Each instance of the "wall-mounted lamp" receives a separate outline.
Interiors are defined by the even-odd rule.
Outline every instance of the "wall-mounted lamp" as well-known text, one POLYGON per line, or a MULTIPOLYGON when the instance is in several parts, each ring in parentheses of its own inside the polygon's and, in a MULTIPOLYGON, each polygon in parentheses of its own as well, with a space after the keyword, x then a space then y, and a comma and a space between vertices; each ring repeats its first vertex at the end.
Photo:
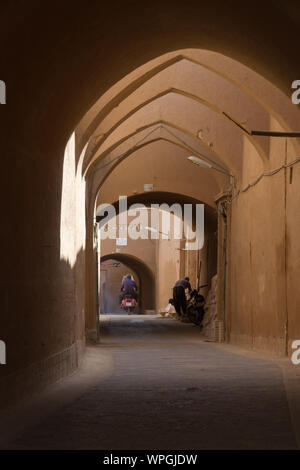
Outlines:
POLYGON ((190 161, 194 164, 200 167, 204 168, 213 169, 213 170, 218 171, 234 179, 234 186, 235 184, 235 176, 231 174, 228 170, 214 166, 206 161, 199 158, 200 157, 193 156, 189 156, 188 159, 190 161))
POLYGON ((203 160, 198 157, 194 156, 189 156, 188 159, 190 161, 194 164, 200 167, 204 168, 213 169, 229 176, 233 176, 228 170, 214 166, 211 164, 203 160))
POLYGON ((158 230, 152 227, 147 227, 149 226, 143 227, 146 228, 144 229, 153 233, 158 233, 164 235, 168 237, 168 240, 170 240, 170 232, 166 233, 158 230))

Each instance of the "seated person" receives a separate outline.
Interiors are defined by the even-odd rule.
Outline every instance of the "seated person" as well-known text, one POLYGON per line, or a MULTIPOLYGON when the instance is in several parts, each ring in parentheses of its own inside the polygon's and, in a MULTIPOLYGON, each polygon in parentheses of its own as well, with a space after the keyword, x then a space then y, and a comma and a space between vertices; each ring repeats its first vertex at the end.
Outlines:
POLYGON ((174 306, 176 311, 179 316, 185 315, 186 313, 186 309, 187 303, 185 291, 187 288, 190 293, 192 291, 191 286, 189 281, 189 277, 184 277, 186 278, 180 279, 175 283, 175 284, 173 288, 173 296, 174 306))

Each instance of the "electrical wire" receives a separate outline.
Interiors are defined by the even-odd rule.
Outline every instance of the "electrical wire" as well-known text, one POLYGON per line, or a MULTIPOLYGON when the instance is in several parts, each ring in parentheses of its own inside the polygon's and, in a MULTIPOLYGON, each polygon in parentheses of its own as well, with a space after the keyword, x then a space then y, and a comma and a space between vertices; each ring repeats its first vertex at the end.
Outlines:
MULTIPOLYGON (((165 126, 161 124, 150 131, 142 138, 135 143, 130 149, 119 155, 108 162, 104 164, 95 170, 95 172, 100 170, 110 165, 116 161, 121 159, 130 151, 136 148, 145 140, 152 134, 159 129, 163 129, 192 151, 192 152, 196 153, 215 165, 217 165, 224 170, 228 170, 223 167, 198 151, 191 146, 184 140, 179 137, 173 132, 165 126)), ((300 156, 290 163, 284 164, 277 168, 268 172, 264 172, 253 181, 243 188, 238 190, 235 195, 231 197, 229 203, 230 203, 242 193, 246 192, 260 182, 262 178, 272 176, 278 173, 283 169, 291 167, 296 164, 300 162, 300 156)), ((249 133, 246 129, 244 130, 249 133)))
POLYGON ((227 168, 224 167, 211 159, 197 150, 191 146, 184 140, 179 137, 173 132, 165 126, 162 124, 153 129, 149 132, 142 138, 135 143, 131 148, 127 150, 123 153, 122 154, 115 157, 108 162, 97 168, 95 171, 96 172, 110 165, 116 161, 123 158, 128 152, 138 147, 140 143, 141 143, 148 137, 157 130, 159 129, 163 129, 172 136, 194 153, 195 153, 201 156, 206 160, 213 164, 214 165, 216 165, 224 171, 228 172, 227 168))
POLYGON ((224 167, 211 159, 205 155, 204 155, 197 150, 195 149, 174 133, 163 125, 161 127, 165 129, 165 131, 174 137, 188 148, 194 152, 201 156, 212 163, 214 165, 216 165, 220 167, 224 171, 228 172, 228 170, 224 167))
POLYGON ((291 167, 300 162, 300 157, 299 157, 294 160, 293 161, 286 164, 284 164, 277 168, 268 172, 264 172, 252 182, 243 188, 237 191, 237 193, 231 198, 230 202, 234 199, 239 196, 239 194, 243 193, 247 191, 251 188, 253 187, 260 182, 262 178, 272 176, 278 173, 283 169, 285 169, 291 167))
POLYGON ((163 126, 161 125, 160 125, 153 129, 149 132, 142 138, 135 143, 129 150, 127 150, 123 153, 122 154, 115 157, 108 162, 97 168, 95 171, 96 172, 110 165, 116 161, 123 158, 127 153, 135 148, 148 137, 157 130, 161 128, 163 126))

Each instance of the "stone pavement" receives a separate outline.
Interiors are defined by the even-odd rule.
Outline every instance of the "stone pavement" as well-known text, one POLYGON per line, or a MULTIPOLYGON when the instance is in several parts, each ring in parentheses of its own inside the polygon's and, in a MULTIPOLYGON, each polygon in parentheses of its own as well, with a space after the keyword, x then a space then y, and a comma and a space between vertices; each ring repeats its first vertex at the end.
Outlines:
MULTIPOLYGON (((107 315, 101 317, 101 344, 88 347, 86 359, 81 369, 72 376, 53 386, 44 393, 2 417, 0 447, 15 449, 179 449, 297 449, 297 434, 290 413, 282 368, 288 366, 286 362, 229 346, 206 342, 201 336, 197 327, 167 318, 148 316, 107 315)), ((295 408, 295 394, 289 389, 288 396, 292 398, 295 408)))

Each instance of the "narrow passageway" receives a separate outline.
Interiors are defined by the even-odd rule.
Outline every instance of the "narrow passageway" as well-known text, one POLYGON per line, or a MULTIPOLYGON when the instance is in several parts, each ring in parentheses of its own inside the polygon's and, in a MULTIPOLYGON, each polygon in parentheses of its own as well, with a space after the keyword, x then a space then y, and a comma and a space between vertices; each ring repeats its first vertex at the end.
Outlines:
POLYGON ((1 1, 0 55, 1 59, 0 103, 2 182, 0 314, 0 449, 120 449, 124 450, 255 449, 300 449, 300 210, 300 62, 295 53, 300 36, 300 2, 295 0, 255 2, 179 0, 145 2, 130 0, 76 2, 72 0, 1 1))
MULTIPOLYGON (((292 428, 286 394, 281 371, 276 361, 234 348, 205 341, 197 327, 154 315, 101 315, 101 344, 88 348, 87 358, 82 370, 61 382, 57 389, 40 400, 38 408, 32 403, 27 410, 27 415, 35 411, 39 417, 5 444, 8 448, 43 449, 241 449, 296 449, 296 443, 292 428), (48 415, 39 414, 38 409, 48 408, 48 415), (74 395, 74 383, 78 390, 74 395)), ((22 421, 22 413, 18 416, 22 421)))

